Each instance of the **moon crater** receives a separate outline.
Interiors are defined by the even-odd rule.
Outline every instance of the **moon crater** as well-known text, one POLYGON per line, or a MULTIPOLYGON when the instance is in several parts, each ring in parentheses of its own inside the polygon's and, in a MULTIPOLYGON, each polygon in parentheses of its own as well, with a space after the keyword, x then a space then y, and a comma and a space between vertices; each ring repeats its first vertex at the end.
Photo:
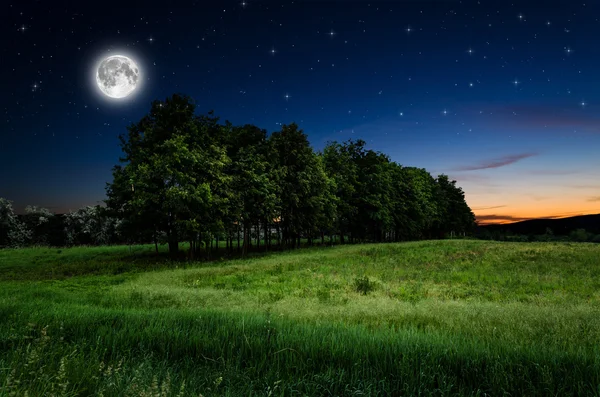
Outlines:
POLYGON ((107 58, 100 62, 97 69, 96 77, 96 81, 99 88, 104 94, 111 98, 118 99, 124 98, 130 95, 137 87, 140 75, 138 66, 132 59, 122 55, 115 55, 107 58))

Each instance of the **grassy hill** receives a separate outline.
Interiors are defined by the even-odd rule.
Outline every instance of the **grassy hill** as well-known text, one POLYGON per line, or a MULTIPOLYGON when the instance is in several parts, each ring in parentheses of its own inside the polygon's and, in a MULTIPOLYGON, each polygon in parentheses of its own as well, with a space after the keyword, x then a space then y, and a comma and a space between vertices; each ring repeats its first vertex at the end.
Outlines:
POLYGON ((529 395, 598 395, 600 388, 600 245, 567 243, 507 243, 483 241, 449 240, 390 244, 342 246, 301 250, 236 260, 199 263, 172 263, 152 255, 152 246, 122 247, 55 249, 38 248, 0 251, 0 396, 28 391, 29 395, 226 395, 529 395))
POLYGON ((516 234, 531 235, 543 235, 548 227, 557 235, 567 235, 572 231, 578 229, 584 229, 591 233, 600 234, 600 214, 593 215, 585 215, 556 219, 534 219, 518 222, 506 224, 490 224, 480 226, 480 229, 494 231, 509 231, 516 234))

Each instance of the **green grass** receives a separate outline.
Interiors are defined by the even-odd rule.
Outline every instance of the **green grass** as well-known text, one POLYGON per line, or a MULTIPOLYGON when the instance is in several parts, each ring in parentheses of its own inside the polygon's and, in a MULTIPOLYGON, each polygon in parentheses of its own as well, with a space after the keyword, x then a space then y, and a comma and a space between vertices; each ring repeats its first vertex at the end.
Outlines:
POLYGON ((471 395, 475 396, 600 395, 600 245, 580 243, 508 243, 462 240, 449 240, 391 244, 344 246, 307 249, 226 261, 175 263, 153 255, 154 246, 56 249, 40 248, 0 251, 0 396, 9 395, 103 395, 107 396, 180 395, 471 395))

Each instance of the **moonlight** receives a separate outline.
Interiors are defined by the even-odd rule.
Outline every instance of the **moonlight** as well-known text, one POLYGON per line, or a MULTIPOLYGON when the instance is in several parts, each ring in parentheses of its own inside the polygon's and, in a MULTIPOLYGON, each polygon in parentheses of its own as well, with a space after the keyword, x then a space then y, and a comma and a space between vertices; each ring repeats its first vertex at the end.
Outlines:
POLYGON ((140 74, 138 66, 131 58, 121 55, 115 55, 106 58, 99 63, 96 73, 96 81, 98 86, 102 93, 111 98, 116 99, 120 99, 125 98, 135 91, 139 81, 140 74))

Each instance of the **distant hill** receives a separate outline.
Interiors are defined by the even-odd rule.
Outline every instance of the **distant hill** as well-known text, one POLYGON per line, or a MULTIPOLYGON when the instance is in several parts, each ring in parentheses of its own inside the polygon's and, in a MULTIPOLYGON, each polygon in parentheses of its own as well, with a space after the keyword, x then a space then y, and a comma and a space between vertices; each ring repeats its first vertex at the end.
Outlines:
POLYGON ((584 229, 588 232, 596 234, 600 234, 600 214, 585 215, 556 219, 534 219, 507 224, 497 224, 479 225, 480 230, 497 231, 509 231, 515 234, 532 235, 544 234, 547 228, 551 229, 555 235, 567 235, 572 231, 578 229, 584 229))

